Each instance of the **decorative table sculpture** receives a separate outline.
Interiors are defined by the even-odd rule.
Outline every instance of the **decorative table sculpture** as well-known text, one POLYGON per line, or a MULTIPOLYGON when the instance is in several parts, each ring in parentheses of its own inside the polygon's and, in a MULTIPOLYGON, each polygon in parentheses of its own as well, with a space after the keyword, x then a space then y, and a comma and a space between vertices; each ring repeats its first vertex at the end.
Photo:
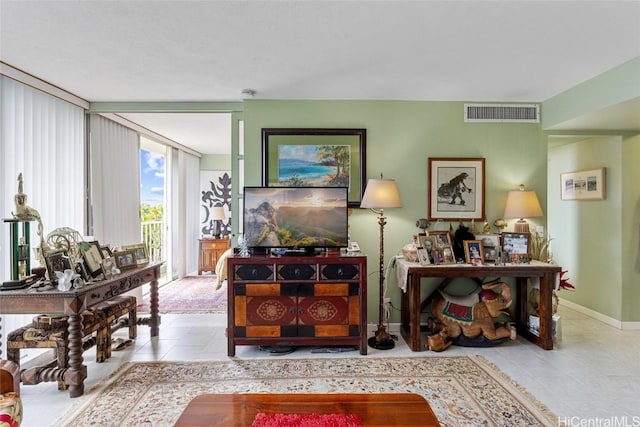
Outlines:
POLYGON ((432 304, 432 312, 436 319, 436 323, 441 327, 446 327, 448 334, 453 340, 454 344, 473 346, 486 346, 495 345, 509 339, 513 340, 517 337, 515 327, 506 325, 494 325, 494 319, 503 314, 505 309, 509 307, 512 301, 510 288, 506 283, 502 282, 483 284, 476 303, 472 305, 466 303, 455 302, 456 298, 439 292, 435 297, 432 304), (501 293, 496 293, 492 289, 501 289, 501 293), (456 341, 458 337, 462 338, 456 341))

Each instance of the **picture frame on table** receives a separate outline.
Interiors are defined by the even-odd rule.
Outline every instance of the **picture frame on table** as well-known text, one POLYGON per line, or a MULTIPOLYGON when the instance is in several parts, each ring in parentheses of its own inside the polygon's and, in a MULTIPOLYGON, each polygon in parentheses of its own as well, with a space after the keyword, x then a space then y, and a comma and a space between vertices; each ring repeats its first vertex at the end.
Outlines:
POLYGON ((308 128, 262 128, 262 161, 263 173, 262 186, 268 187, 299 186, 297 187, 313 186, 348 187, 348 206, 353 209, 360 206, 366 183, 366 129, 308 128))
POLYGON ((466 263, 476 265, 482 265, 484 262, 484 253, 482 243, 482 241, 478 240, 465 240, 463 242, 465 255, 465 259, 466 263))
POLYGON ((431 263, 429 256, 426 249, 423 247, 417 247, 417 249, 418 261, 420 265, 430 265, 431 263))
POLYGON ((82 278, 84 282, 89 282, 92 278, 85 264, 84 260, 80 260, 80 261, 76 263, 75 270, 76 274, 79 274, 81 278, 82 278))
POLYGON ((105 278, 105 279, 109 279, 113 277, 114 276, 113 271, 114 266, 115 268, 115 262, 113 258, 114 257, 107 257, 102 260, 102 267, 105 278))
POLYGON ((54 272, 57 271, 63 272, 67 269, 71 269, 71 264, 69 256, 65 250, 54 250, 45 252, 44 257, 49 280, 53 281, 57 280, 56 276, 54 272))
POLYGON ((96 241, 89 242, 78 242, 78 248, 83 258, 88 271, 91 277, 95 278, 99 276, 103 273, 102 268, 102 260, 103 258, 100 244, 96 241))
POLYGON ((112 257, 113 253, 109 246, 108 245, 104 245, 100 248, 102 253, 103 259, 105 259, 111 257, 112 257))
POLYGON ((484 255, 484 263, 497 263, 499 260, 501 250, 500 235, 496 234, 476 234, 475 236, 476 240, 480 240, 482 242, 482 246, 484 255))
POLYGON ((452 247, 452 240, 451 233, 447 230, 434 230, 428 232, 428 236, 432 236, 436 239, 437 247, 443 247, 447 246, 452 247))
POLYGON ((113 253, 113 257, 115 262, 116 267, 121 270, 132 269, 137 267, 137 262, 135 252, 134 250, 121 250, 113 253))
POLYGON ((464 220, 472 220, 483 221, 485 217, 485 158, 428 158, 428 180, 427 184, 428 216, 430 221, 443 220, 455 221, 464 220))
POLYGON ((434 250, 437 250, 439 246, 438 245, 437 236, 428 235, 430 236, 424 235, 418 235, 418 246, 423 248, 425 251, 429 261, 429 264, 434 264, 435 262, 434 254, 434 250))
POLYGON ((501 234, 502 240, 502 251, 506 254, 508 254, 509 262, 514 263, 528 263, 530 259, 530 246, 531 244, 530 233, 504 232, 501 234))
POLYGON ((145 243, 136 243, 138 244, 124 245, 122 247, 123 250, 131 250, 135 252, 136 260, 136 265, 139 266, 149 263, 150 259, 149 259, 147 247, 145 243))
POLYGON ((561 200, 604 200, 606 195, 605 186, 605 168, 595 168, 563 173, 560 174, 561 188, 561 200))

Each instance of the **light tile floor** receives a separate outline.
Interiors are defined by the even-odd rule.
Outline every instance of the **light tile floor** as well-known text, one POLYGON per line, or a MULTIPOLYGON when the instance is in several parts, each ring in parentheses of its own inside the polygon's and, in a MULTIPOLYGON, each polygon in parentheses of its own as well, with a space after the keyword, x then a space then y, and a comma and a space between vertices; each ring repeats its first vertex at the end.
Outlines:
MULTIPOLYGON (((560 305, 562 337, 554 350, 546 351, 521 338, 494 348, 467 348, 452 346, 445 353, 411 352, 400 336, 395 349, 385 351, 369 348, 367 356, 360 356, 357 351, 345 353, 311 353, 309 348, 302 348, 284 357, 294 358, 311 357, 406 357, 477 354, 483 355, 546 405, 569 426, 598 425, 640 426, 640 331, 623 331, 560 305)), ((95 349, 88 350, 84 356, 89 373, 84 385, 88 396, 92 387, 126 361, 142 361, 227 360, 227 345, 225 334, 227 316, 223 314, 196 315, 184 314, 164 314, 159 337, 150 340, 148 327, 138 327, 139 336, 134 345, 123 351, 114 352, 112 358, 101 364, 94 363, 95 349)), ((21 388, 24 405, 24 427, 47 427, 66 411, 78 399, 70 399, 67 392, 58 391, 55 382, 23 387, 21 388)), ((273 357, 255 347, 238 346, 235 355, 239 358, 273 357)), ((114 337, 126 338, 127 330, 119 330, 114 337)))

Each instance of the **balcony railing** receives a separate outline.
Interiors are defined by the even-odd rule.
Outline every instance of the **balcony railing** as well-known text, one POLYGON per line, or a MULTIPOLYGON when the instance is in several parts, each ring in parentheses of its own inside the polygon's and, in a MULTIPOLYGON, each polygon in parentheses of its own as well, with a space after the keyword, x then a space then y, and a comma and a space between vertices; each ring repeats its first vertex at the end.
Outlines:
POLYGON ((164 228, 165 230, 164 221, 146 221, 141 224, 142 232, 142 241, 146 244, 150 261, 155 262, 164 261, 164 228))

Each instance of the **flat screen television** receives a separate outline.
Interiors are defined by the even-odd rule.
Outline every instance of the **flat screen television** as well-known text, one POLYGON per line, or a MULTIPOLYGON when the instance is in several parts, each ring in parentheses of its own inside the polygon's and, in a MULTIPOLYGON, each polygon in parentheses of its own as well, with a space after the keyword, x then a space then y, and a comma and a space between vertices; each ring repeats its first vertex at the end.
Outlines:
POLYGON ((316 249, 346 247, 348 243, 348 189, 344 187, 244 187, 243 234, 249 248, 280 248, 300 250, 309 253, 316 249))

